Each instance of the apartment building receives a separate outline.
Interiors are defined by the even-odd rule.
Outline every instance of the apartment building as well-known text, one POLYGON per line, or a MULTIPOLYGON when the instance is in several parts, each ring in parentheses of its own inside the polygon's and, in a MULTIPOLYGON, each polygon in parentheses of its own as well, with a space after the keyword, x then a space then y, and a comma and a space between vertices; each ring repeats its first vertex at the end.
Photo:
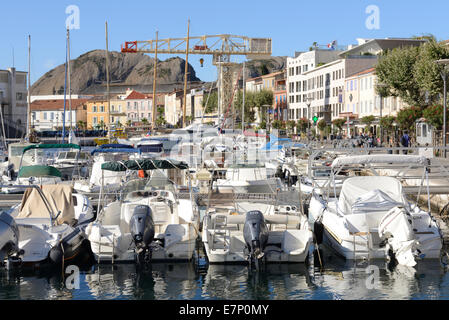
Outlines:
POLYGON ((14 68, 9 68, 6 70, 0 70, 0 105, 3 117, 3 121, 5 128, 5 134, 7 138, 19 138, 24 136, 26 132, 27 118, 27 72, 18 71, 14 68))

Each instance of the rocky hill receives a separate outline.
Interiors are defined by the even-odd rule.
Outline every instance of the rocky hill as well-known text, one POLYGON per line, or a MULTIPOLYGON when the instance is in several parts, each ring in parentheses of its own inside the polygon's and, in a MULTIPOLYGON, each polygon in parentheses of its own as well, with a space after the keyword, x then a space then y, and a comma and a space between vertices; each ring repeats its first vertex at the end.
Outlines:
MULTIPOLYGON (((110 64, 110 81, 111 87, 116 86, 126 86, 131 87, 145 85, 152 85, 153 81, 153 72, 154 58, 148 56, 140 53, 130 53, 110 52, 109 58, 110 64)), ((105 91, 106 76, 105 63, 105 50, 95 50, 86 53, 73 60, 70 61, 71 73, 71 84, 72 92, 78 94, 97 94, 105 91)), ((65 66, 66 65, 62 64, 46 73, 38 80, 33 85, 31 89, 33 95, 40 95, 63 94, 64 90, 65 66)), ((158 85, 164 85, 182 83, 184 80, 185 60, 178 57, 174 57, 163 61, 158 60, 157 81, 158 85)), ((189 63, 188 69, 189 75, 189 81, 196 82, 201 81, 196 76, 195 71, 189 63)))
MULTIPOLYGON (((110 62, 110 93, 125 91, 129 87, 144 92, 152 91, 154 58, 140 53, 124 53, 111 51, 109 56, 110 62)), ((76 94, 104 94, 106 89, 105 50, 95 50, 86 53, 71 61, 71 84, 72 92, 76 94)), ((182 87, 184 79, 185 59, 174 57, 163 61, 158 60, 157 81, 158 90, 167 91, 182 87)), ((41 95, 64 94, 65 65, 63 64, 49 71, 33 84, 31 89, 32 95, 41 95)), ((268 59, 247 61, 246 66, 246 79, 255 77, 283 69, 286 64, 286 57, 272 57, 268 59)), ((189 77, 189 83, 194 86, 201 82, 190 63, 188 67, 189 77)))

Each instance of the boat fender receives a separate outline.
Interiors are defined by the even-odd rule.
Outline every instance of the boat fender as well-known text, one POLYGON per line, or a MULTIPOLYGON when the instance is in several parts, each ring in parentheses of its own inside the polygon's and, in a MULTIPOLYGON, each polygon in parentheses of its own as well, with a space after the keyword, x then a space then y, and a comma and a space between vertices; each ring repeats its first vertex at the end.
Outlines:
POLYGON ((314 231, 316 239, 317 244, 321 244, 323 240, 324 226, 320 220, 316 220, 314 223, 314 231))
POLYGON ((51 262, 55 264, 60 264, 61 262, 62 264, 63 254, 60 243, 59 243, 51 249, 49 253, 49 258, 51 262))

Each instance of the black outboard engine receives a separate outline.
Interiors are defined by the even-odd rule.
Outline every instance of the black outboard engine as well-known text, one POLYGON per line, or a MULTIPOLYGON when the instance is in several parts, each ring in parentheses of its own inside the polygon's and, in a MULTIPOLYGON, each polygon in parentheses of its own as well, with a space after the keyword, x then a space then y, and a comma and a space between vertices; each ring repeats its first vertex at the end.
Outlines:
POLYGON ((260 211, 256 210, 254 211, 250 211, 246 213, 245 222, 243 232, 245 242, 250 253, 250 261, 254 261, 257 269, 258 267, 259 261, 264 255, 264 250, 268 240, 268 229, 264 219, 263 215, 260 211))
POLYGON ((138 254, 139 260, 145 257, 149 250, 149 246, 154 239, 155 229, 150 207, 146 205, 139 205, 134 208, 134 212, 130 220, 129 225, 131 234, 136 247, 136 251, 138 254))
POLYGON ((9 257, 15 254, 21 254, 18 246, 19 236, 19 231, 17 225, 12 216, 5 212, 1 212, 0 215, 0 265, 4 260, 4 259, 9 257))

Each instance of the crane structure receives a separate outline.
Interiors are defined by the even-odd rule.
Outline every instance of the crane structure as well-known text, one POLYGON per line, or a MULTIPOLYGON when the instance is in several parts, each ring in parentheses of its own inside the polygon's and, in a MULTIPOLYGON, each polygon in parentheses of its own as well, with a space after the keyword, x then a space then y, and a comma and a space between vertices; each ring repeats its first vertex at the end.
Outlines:
MULTIPOLYGON (((272 48, 272 43, 271 38, 251 38, 244 36, 223 34, 219 35, 208 35, 179 38, 174 38, 140 41, 133 41, 125 42, 120 51, 124 53, 175 54, 188 54, 213 55, 213 63, 218 69, 218 114, 220 123, 220 117, 224 112, 226 107, 232 102, 233 94, 233 75, 231 70, 232 66, 238 64, 231 61, 231 56, 236 55, 246 56, 247 59, 266 59, 271 56, 272 48)), ((185 117, 185 102, 183 102, 183 117, 185 117)))

